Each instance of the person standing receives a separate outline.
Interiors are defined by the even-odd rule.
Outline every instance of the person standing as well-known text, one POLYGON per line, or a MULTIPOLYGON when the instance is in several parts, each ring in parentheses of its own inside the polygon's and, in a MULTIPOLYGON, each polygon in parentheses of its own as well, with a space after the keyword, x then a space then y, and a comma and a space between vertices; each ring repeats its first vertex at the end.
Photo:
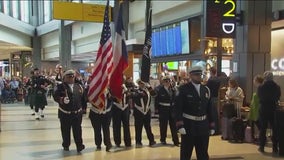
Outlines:
POLYGON ((108 152, 111 148, 112 146, 110 136, 110 130, 111 114, 111 110, 112 104, 111 95, 109 91, 109 89, 106 89, 104 94, 105 94, 106 99, 105 100, 105 107, 103 108, 99 108, 96 106, 92 104, 91 108, 90 109, 89 117, 91 121, 92 126, 94 130, 94 137, 95 143, 97 147, 97 150, 101 150, 102 136, 101 129, 103 133, 103 141, 106 147, 106 151, 108 152))
POLYGON ((171 84, 171 80, 169 76, 165 76, 162 80, 162 87, 160 87, 157 91, 157 95, 155 98, 155 105, 158 110, 159 116, 160 137, 160 140, 163 145, 167 144, 166 142, 167 130, 168 122, 169 124, 173 142, 175 146, 179 146, 179 141, 175 124, 175 121, 173 113, 174 106, 174 102, 176 91, 176 90, 171 84))
POLYGON ((210 70, 210 76, 208 80, 206 86, 210 89, 211 97, 211 102, 213 111, 214 117, 215 126, 216 134, 218 134, 220 129, 219 126, 219 115, 218 100, 218 95, 220 87, 220 80, 217 76, 217 69, 215 67, 211 67, 210 70))
POLYGON ((269 123, 272 129, 272 135, 271 139, 272 139, 273 148, 272 149, 274 154, 278 154, 278 143, 277 128, 275 127, 274 118, 274 113, 276 109, 277 104, 280 98, 281 94, 280 86, 276 84, 273 80, 273 73, 269 71, 267 71, 263 73, 264 80, 263 84, 258 87, 257 94, 258 95, 260 104, 259 113, 260 130, 259 137, 259 146, 258 151, 262 153, 264 152, 264 149, 266 141, 266 131, 269 123))
POLYGON ((44 76, 40 75, 40 72, 38 68, 35 68, 34 71, 34 76, 32 76, 32 83, 31 81, 33 93, 32 102, 35 108, 35 118, 36 120, 40 120, 40 116, 42 118, 44 118, 44 114, 43 113, 44 109, 47 104, 47 100, 46 96, 47 86, 49 82, 48 81, 44 76))
POLYGON ((69 147, 71 142, 70 139, 70 135, 71 127, 73 134, 75 143, 76 143, 77 152, 81 152, 85 147, 83 143, 82 136, 82 126, 81 128, 82 120, 82 109, 81 102, 84 97, 83 98, 83 93, 84 91, 81 85, 77 83, 75 83, 75 71, 73 70, 68 70, 63 73, 63 83, 57 85, 54 92, 54 99, 59 105, 58 112, 58 116, 60 120, 60 124, 62 137, 63 141, 62 146, 65 151, 69 151, 69 147))
MULTIPOLYGON (((251 129, 252 139, 255 143, 256 142, 255 131, 255 127, 257 127, 258 131, 260 127, 259 126, 259 97, 258 97, 256 92, 254 92, 252 96, 251 102, 250 105, 250 110, 248 119, 251 121, 251 129)), ((263 77, 260 75, 256 75, 254 78, 253 82, 256 88, 258 88, 263 82, 263 77)))
POLYGON ((214 133, 214 130, 211 129, 215 126, 212 113, 212 108, 210 102, 210 89, 201 83, 202 79, 201 77, 202 73, 202 68, 198 66, 193 66, 189 71, 189 75, 192 80, 188 83, 180 86, 175 102, 176 106, 174 110, 175 115, 177 120, 176 125, 181 135, 180 160, 187 160, 191 159, 193 148, 194 146, 196 151, 197 159, 204 160, 209 160, 208 150, 209 140, 209 135, 214 133))
POLYGON ((141 80, 137 80, 137 85, 138 83, 139 88, 135 90, 132 94, 132 96, 134 103, 134 112, 133 110, 135 129, 135 133, 136 147, 142 147, 142 131, 144 125, 149 142, 149 146, 152 146, 156 144, 153 133, 152 134, 151 123, 151 112, 150 108, 151 96, 152 96, 156 95, 155 91, 147 84, 141 80))
POLYGON ((62 72, 62 66, 59 64, 57 64, 56 67, 55 71, 56 69, 56 75, 55 79, 57 83, 61 83, 62 81, 62 74, 63 70, 62 72))
POLYGON ((130 147, 131 145, 131 138, 129 121, 130 119, 130 108, 129 106, 130 92, 126 86, 125 84, 122 85, 123 89, 123 92, 122 97, 123 97, 121 102, 119 102, 115 99, 113 103, 112 112, 113 131, 113 133, 114 141, 117 147, 120 147, 121 141, 121 122, 122 124, 124 136, 124 142, 126 147, 130 147))

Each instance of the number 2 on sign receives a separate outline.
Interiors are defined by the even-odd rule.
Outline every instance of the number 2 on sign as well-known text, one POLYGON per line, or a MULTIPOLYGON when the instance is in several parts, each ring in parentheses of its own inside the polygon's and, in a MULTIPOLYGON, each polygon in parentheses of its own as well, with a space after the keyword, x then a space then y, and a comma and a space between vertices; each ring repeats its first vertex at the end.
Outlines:
MULTIPOLYGON (((222 16, 226 17, 235 17, 234 11, 236 7, 236 5, 234 1, 232 0, 227 0, 223 3, 225 4, 230 3, 232 6, 233 7, 222 16)), ((216 1, 215 2, 216 4, 216 1)))

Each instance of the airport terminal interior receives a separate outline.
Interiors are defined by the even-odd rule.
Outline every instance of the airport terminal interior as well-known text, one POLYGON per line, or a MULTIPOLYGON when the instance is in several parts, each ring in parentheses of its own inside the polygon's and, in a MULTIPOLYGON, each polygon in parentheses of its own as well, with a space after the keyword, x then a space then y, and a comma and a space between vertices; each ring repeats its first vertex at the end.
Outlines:
MULTIPOLYGON (((71 142, 70 151, 64 151, 61 145, 61 136, 58 115, 57 117, 58 104, 49 98, 45 111, 45 117, 39 121, 35 121, 31 113, 29 106, 25 106, 23 102, 19 102, 12 104, 2 104, 1 109, 2 115, 1 119, 0 146, 0 160, 50 160, 84 160, 88 159, 101 160, 115 160, 119 159, 132 160, 179 160, 179 148, 173 145, 168 131, 167 145, 163 145, 159 143, 159 135, 158 118, 152 118, 152 127, 154 136, 157 143, 155 146, 149 147, 145 131, 143 133, 142 148, 135 148, 133 116, 131 116, 131 122, 130 120, 131 129, 132 147, 126 149, 123 145, 119 148, 114 147, 108 152, 104 151, 106 146, 102 145, 102 150, 97 151, 94 141, 94 134, 88 114, 84 116, 82 125, 83 139, 86 149, 79 153, 77 153, 75 145, 73 141, 71 142)), ((283 159, 283 157, 273 156, 272 153, 271 142, 268 142, 267 146, 265 149, 266 153, 262 154, 257 151, 258 145, 251 143, 233 143, 226 140, 222 140, 220 135, 210 137, 209 151, 210 159, 215 160, 262 160, 283 159)), ((195 153, 193 153, 193 159, 196 159, 195 153)), ((111 127, 111 140, 112 138, 112 129, 111 127)))
MULTIPOLYGON (((204 82, 209 78, 209 67, 216 67, 218 71, 236 79, 245 93, 245 101, 249 102, 256 89, 253 85, 253 77, 267 70, 272 71, 275 81, 281 87, 282 95, 284 91, 284 44, 284 0, 188 0, 166 1, 152 0, 148 7, 146 0, 125 0, 122 4, 117 0, 110 0, 110 24, 112 40, 115 41, 115 29, 119 7, 123 6, 122 14, 125 32, 125 40, 128 56, 128 67, 124 73, 126 77, 136 80, 140 79, 143 50, 147 25, 150 25, 152 41, 150 75, 150 84, 154 87, 159 86, 159 78, 163 75, 173 76, 176 82, 183 80, 188 80, 188 71, 193 65, 198 65, 204 68, 204 82), (145 16, 152 8, 150 24, 145 16)), ((29 78, 32 70, 37 68, 48 77, 54 79, 60 65, 64 70, 75 69, 86 82, 93 70, 100 43, 106 0, 0 0, 0 77, 8 81, 15 78, 23 82, 29 78)), ((102 150, 97 150, 94 141, 94 132, 89 118, 90 104, 88 104, 87 112, 84 116, 82 125, 83 133, 83 140, 86 147, 81 153, 77 153, 75 144, 72 140, 70 151, 64 151, 61 145, 62 141, 58 116, 58 104, 49 96, 45 112, 45 117, 37 121, 31 114, 29 106, 25 104, 23 99, 1 104, 0 111, 0 160, 83 160, 87 159, 104 160, 180 160, 180 148, 172 144, 171 136, 168 131, 167 139, 168 145, 161 145, 159 138, 159 123, 154 114, 151 121, 153 131, 157 144, 150 147, 145 131, 143 130, 142 147, 136 148, 134 138, 134 119, 132 114, 130 118, 132 147, 112 147, 108 153, 102 144, 102 150)), ((236 143, 222 139, 220 134, 210 136, 209 149, 209 155, 211 160, 261 160, 280 159, 284 158, 272 154, 272 145, 269 137, 265 149, 265 153, 258 152, 258 145, 254 143, 236 143)), ((113 143, 112 127, 111 123, 111 138, 113 143)), ((283 94, 279 100, 284 102, 283 94)), ((192 159, 197 159, 194 152, 192 159)), ((267 137, 272 134, 268 132, 267 137)))

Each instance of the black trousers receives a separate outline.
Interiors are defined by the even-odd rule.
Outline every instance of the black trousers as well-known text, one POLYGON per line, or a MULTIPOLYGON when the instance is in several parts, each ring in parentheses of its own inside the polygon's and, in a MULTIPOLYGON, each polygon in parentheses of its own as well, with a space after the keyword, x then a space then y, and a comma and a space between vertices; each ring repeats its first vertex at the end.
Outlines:
POLYGON ((210 135, 198 136, 193 136, 189 134, 185 134, 187 135, 182 135, 181 138, 180 156, 180 160, 190 160, 192 155, 193 147, 195 147, 197 158, 197 160, 209 160, 208 150, 209 136, 210 135))
POLYGON ((102 138, 101 129, 103 132, 103 139, 105 146, 109 147, 111 146, 110 133, 110 128, 109 130, 111 119, 111 112, 109 112, 105 114, 98 114, 90 110, 89 117, 91 121, 92 126, 94 130, 94 135, 95 143, 97 147, 100 147, 102 143, 102 138))
POLYGON ((115 144, 118 146, 121 144, 121 122, 122 124, 124 136, 124 140, 125 146, 131 146, 131 138, 129 122, 130 114, 130 110, 128 106, 125 110, 122 110, 115 106, 114 105, 112 109, 113 127, 113 135, 115 144))
POLYGON ((178 136, 177 134, 177 130, 174 117, 173 118, 173 113, 172 106, 159 106, 159 118, 160 136, 160 141, 162 142, 166 142, 167 132, 168 123, 169 125, 172 137, 172 140, 174 144, 178 144, 179 142, 178 136))
POLYGON ((83 145, 82 134, 82 126, 81 128, 82 120, 82 114, 80 113, 76 114, 72 114, 68 115, 66 113, 66 116, 60 118, 61 132, 63 141, 62 146, 65 147, 69 147, 71 142, 70 139, 71 127, 72 129, 72 131, 75 143, 76 143, 77 148, 82 146, 83 145))
POLYGON ((274 113, 270 113, 268 112, 265 114, 260 114, 259 119, 260 124, 259 139, 259 145, 260 147, 264 147, 266 142, 266 133, 268 126, 268 124, 270 124, 272 131, 272 135, 271 139, 273 144, 273 148, 278 148, 278 135, 277 129, 274 122, 274 113))
POLYGON ((154 142, 154 136, 151 129, 151 114, 150 109, 146 115, 145 115, 136 109, 134 107, 134 116, 135 132, 135 136, 136 144, 141 144, 142 142, 142 133, 143 125, 146 131, 147 137, 149 141, 150 142, 154 142))

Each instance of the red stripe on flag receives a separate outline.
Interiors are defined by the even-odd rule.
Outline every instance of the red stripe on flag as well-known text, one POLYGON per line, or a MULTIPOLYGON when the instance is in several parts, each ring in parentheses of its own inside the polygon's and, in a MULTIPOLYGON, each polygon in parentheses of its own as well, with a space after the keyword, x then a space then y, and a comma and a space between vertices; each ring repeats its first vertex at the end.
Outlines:
POLYGON ((113 67, 113 58, 112 47, 111 36, 111 32, 109 24, 108 12, 109 6, 109 0, 107 2, 107 4, 105 10, 104 18, 104 22, 101 36, 99 49, 98 52, 94 67, 94 70, 89 80, 89 85, 88 98, 91 103, 102 110, 105 106, 105 102, 106 100, 105 93, 107 87, 108 87, 113 67))

